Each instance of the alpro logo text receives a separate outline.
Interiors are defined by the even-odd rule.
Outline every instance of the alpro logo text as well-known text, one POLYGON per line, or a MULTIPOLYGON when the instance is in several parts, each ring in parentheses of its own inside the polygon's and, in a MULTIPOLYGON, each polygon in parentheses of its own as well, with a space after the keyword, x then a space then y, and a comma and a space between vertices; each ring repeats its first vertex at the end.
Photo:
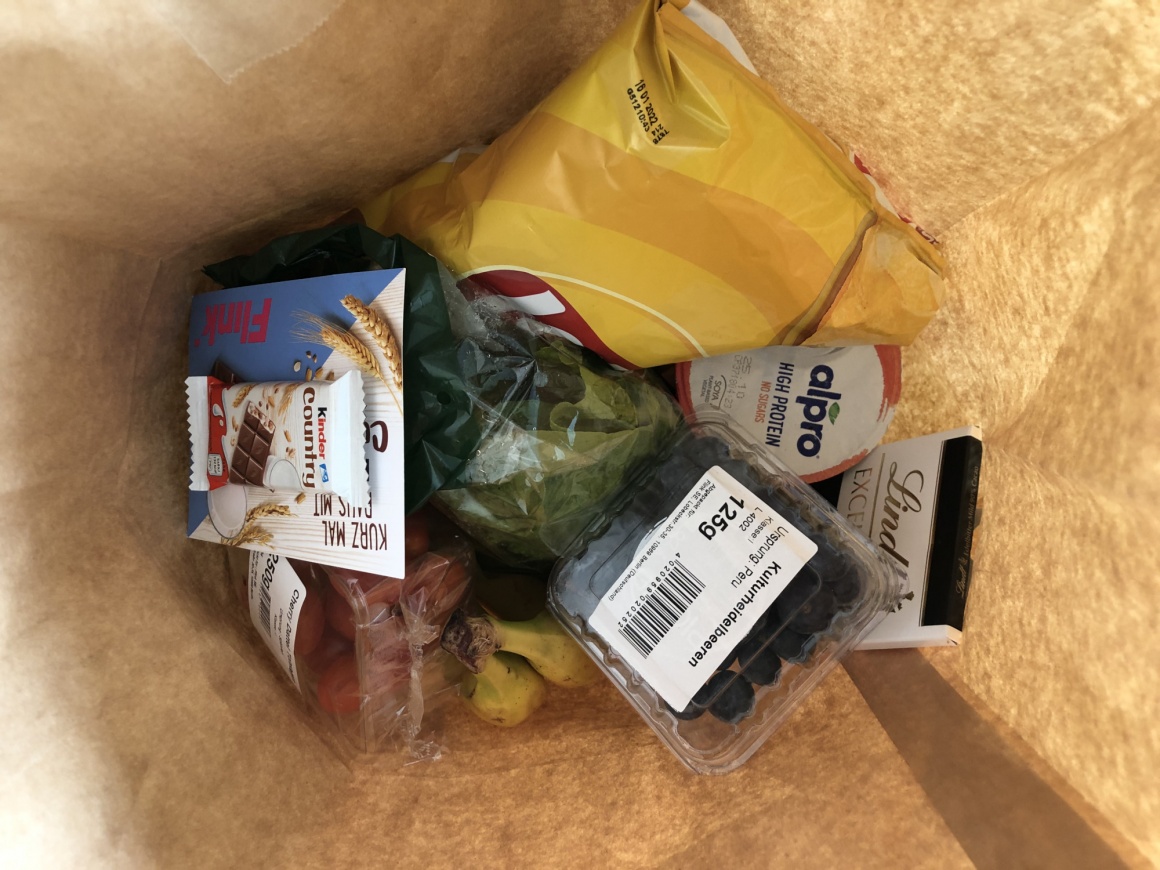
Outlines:
POLYGON ((800 425, 802 432, 797 441, 797 448, 800 454, 807 457, 815 457, 821 449, 823 437, 823 422, 828 418, 832 424, 836 421, 840 407, 838 403, 841 398, 841 394, 832 390, 834 377, 833 369, 825 365, 818 365, 811 370, 809 384, 805 395, 796 397, 795 402, 803 407, 803 421, 800 425))

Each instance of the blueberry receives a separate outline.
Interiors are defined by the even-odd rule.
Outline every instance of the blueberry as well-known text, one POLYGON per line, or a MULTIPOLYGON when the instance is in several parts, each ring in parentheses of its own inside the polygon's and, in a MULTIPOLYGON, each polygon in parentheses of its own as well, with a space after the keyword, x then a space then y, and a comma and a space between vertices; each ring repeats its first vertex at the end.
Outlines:
POLYGON ((760 485, 755 476, 754 472, 751 468, 748 463, 740 460, 730 459, 725 459, 717 464, 728 474, 741 483, 749 488, 753 488, 760 485))
POLYGON ((784 623, 793 616, 797 609, 816 593, 821 584, 820 579, 815 571, 807 564, 788 583, 776 600, 775 604, 776 616, 777 621, 784 623))
POLYGON ((838 605, 843 608, 852 604, 862 596, 864 584, 859 564, 848 551, 841 546, 828 542, 823 542, 815 558, 811 563, 832 593, 838 605))
POLYGON ((677 720, 688 721, 700 717, 707 709, 714 717, 731 725, 736 724, 753 713, 756 703, 753 686, 745 677, 730 670, 719 670, 694 696, 684 710, 678 712, 665 702, 665 707, 677 720))
POLYGON ((717 465, 730 458, 728 446, 718 438, 710 435, 693 439, 687 446, 687 450, 694 460, 707 469, 712 466, 717 465))
MULTIPOLYGON (((678 470, 666 468, 641 489, 633 501, 632 507, 637 513, 650 519, 649 526, 671 513, 680 499, 684 497, 692 484, 691 480, 684 488, 676 485, 678 470)), ((695 473, 695 469, 686 469, 686 474, 695 473)))
POLYGON ((682 711, 676 711, 667 701, 663 702, 665 707, 675 718, 686 721, 692 720, 701 716, 709 706, 715 694, 728 679, 733 676, 732 672, 719 670, 708 682, 701 687, 682 711))
POLYGON ((800 520, 796 509, 791 500, 788 499, 784 493, 778 491, 774 486, 763 486, 755 490, 755 494, 767 505, 791 523, 796 525, 800 520))
POLYGON ((579 554, 574 561, 565 564, 557 577, 554 588, 556 598, 567 613, 584 619, 588 618, 595 609, 603 593, 597 585, 597 579, 593 576, 599 572, 592 566, 599 563, 600 555, 584 551, 579 554))
POLYGON ((665 472, 664 477, 667 488, 665 496, 670 511, 684 498, 707 470, 698 463, 687 460, 682 457, 678 457, 671 461, 665 472))
POLYGON ((772 609, 762 615, 751 631, 733 652, 723 668, 735 657, 742 674, 754 684, 767 686, 776 683, 781 669, 781 659, 769 643, 778 628, 772 609))
POLYGON ((826 576, 825 582, 827 587, 832 593, 837 604, 843 606, 849 605, 856 601, 862 594, 862 580, 857 566, 847 559, 836 563, 834 567, 826 576))
POLYGON ((778 620, 793 630, 803 634, 812 634, 823 630, 828 627, 838 609, 834 594, 828 587, 822 585, 817 573, 807 565, 791 580, 775 603, 778 620))
POLYGON ((736 724, 753 713, 755 706, 755 693, 752 685, 746 678, 732 671, 726 670, 717 672, 694 697, 693 704, 703 703, 710 698, 714 699, 709 704, 709 712, 718 719, 731 725, 736 724))
POLYGON ((838 610, 838 606, 833 593, 828 586, 822 586, 787 622, 788 628, 806 634, 811 634, 823 631, 828 628, 838 610))
POLYGON ((814 636, 800 633, 788 628, 784 629, 776 635, 770 643, 769 648, 779 656, 782 660, 793 663, 801 663, 807 658, 814 644, 814 636))
POLYGON ((575 566, 572 575, 582 582, 587 579, 590 590, 599 597, 605 595, 631 563, 637 546, 643 535, 642 531, 621 541, 606 541, 605 543, 622 544, 612 552, 597 552, 592 559, 586 560, 584 565, 575 566))
POLYGON ((609 530, 606 534, 589 543, 585 549, 563 564, 556 581, 556 593, 561 603, 569 613, 587 619, 595 609, 599 600, 616 581, 631 561, 635 548, 632 540, 618 548, 624 538, 624 531, 609 530))
POLYGON ((742 675, 756 685, 771 686, 777 682, 781 669, 781 660, 764 635, 752 635, 738 647, 737 653, 742 675))

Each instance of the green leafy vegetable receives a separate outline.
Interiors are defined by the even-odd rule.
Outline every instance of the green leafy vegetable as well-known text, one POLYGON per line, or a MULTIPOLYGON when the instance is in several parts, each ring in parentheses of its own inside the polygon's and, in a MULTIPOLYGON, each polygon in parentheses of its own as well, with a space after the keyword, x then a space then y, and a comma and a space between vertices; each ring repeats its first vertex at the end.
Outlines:
POLYGON ((481 335, 462 341, 459 361, 485 437, 464 471, 434 498, 474 537, 500 559, 511 564, 537 566, 551 562, 589 525, 607 510, 614 496, 648 458, 662 451, 682 420, 676 405, 649 375, 617 371, 586 351, 565 341, 536 334, 519 320, 510 318, 481 335))

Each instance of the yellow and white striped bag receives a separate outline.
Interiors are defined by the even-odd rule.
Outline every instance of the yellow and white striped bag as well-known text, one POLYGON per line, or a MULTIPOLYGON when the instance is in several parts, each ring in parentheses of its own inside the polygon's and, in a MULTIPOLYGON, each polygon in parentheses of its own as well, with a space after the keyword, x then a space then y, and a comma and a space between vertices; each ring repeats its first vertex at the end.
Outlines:
POLYGON ((644 367, 772 344, 908 344, 934 313, 942 297, 941 260, 935 249, 879 199, 875 186, 832 142, 781 103, 774 91, 673 4, 644 0, 606 43, 518 124, 479 154, 462 152, 415 175, 362 208, 364 218, 376 230, 408 236, 462 276, 470 276, 617 364, 644 367))

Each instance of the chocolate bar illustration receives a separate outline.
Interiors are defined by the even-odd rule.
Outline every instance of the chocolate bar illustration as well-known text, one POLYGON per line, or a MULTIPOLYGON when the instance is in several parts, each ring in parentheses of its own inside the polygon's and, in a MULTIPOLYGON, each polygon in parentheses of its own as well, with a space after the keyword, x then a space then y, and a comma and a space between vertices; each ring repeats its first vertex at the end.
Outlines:
POLYGON ((228 386, 232 386, 238 383, 242 380, 220 357, 214 361, 211 376, 216 378, 228 386))
POLYGON ((266 467, 269 461, 272 444, 276 431, 273 420, 261 411, 256 403, 249 401, 246 407, 237 438, 237 443, 231 458, 229 479, 231 483, 255 486, 263 486, 266 467))

